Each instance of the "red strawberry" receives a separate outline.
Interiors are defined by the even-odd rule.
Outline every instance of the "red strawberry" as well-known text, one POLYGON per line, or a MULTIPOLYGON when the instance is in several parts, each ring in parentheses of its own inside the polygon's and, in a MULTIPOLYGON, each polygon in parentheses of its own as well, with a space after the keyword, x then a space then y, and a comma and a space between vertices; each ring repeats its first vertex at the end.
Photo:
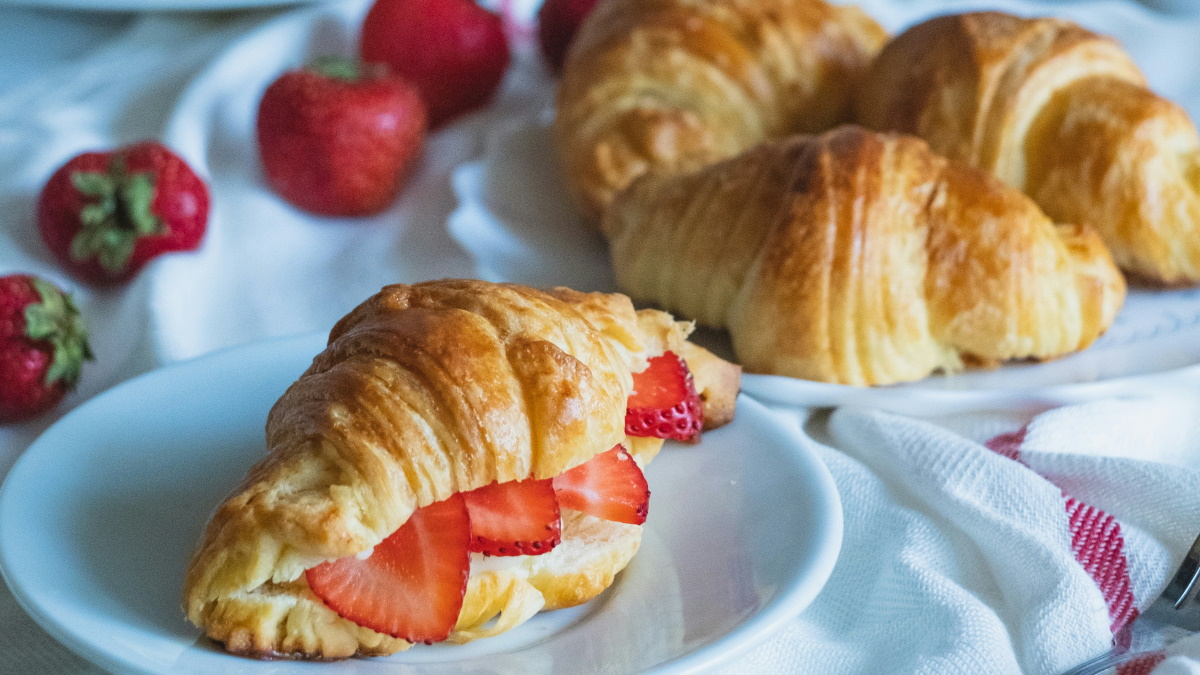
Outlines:
POLYGON ((472 0, 376 0, 365 18, 361 35, 361 54, 363 61, 388 64, 392 70, 413 82, 420 91, 429 109, 431 126, 436 128, 458 116, 484 106, 494 95, 510 62, 507 40, 500 17, 480 7, 472 0))
POLYGON ((472 538, 470 550, 496 556, 538 555, 549 551, 561 542, 561 524, 559 507, 551 479, 529 480, 496 483, 464 493, 469 514, 472 538))
POLYGON ((70 297, 49 282, 29 275, 0 276, 0 424, 27 420, 55 406, 78 381, 83 361, 92 358, 84 323, 70 297))
POLYGON ((339 615, 361 626, 411 642, 436 642, 446 639, 457 622, 468 580, 470 524, 465 502, 460 493, 447 499, 416 510, 404 525, 378 545, 366 560, 351 556, 322 564, 306 571, 307 582, 315 594, 339 615))
POLYGON ((315 213, 336 216, 356 216, 380 212, 393 201, 406 180, 423 147, 427 125, 426 109, 416 90, 403 79, 388 75, 385 66, 361 67, 350 59, 324 58, 305 69, 285 73, 265 91, 258 110, 257 139, 267 181, 277 193, 292 204, 315 213))
POLYGON ((648 512, 650 492, 644 476, 639 466, 622 446, 618 445, 612 449, 596 456, 584 463, 553 478, 553 486, 561 507, 580 511, 606 520, 639 525, 645 522, 648 512))
POLYGON ((538 36, 543 55, 554 72, 560 72, 568 49, 579 27, 597 3, 597 0, 546 0, 538 12, 538 36))
POLYGON ((701 402, 695 388, 692 376, 685 362, 673 352, 667 352, 661 356, 651 358, 647 368, 633 377, 633 392, 628 400, 626 418, 626 433, 631 436, 655 437, 697 442, 703 426, 703 414, 701 402))
POLYGON ((79 278, 99 285, 129 281, 150 260, 164 253, 197 249, 205 232, 210 200, 205 184, 184 161, 158 142, 146 141, 107 152, 87 152, 72 159, 52 175, 42 191, 38 206, 38 224, 43 240, 65 268, 79 278))

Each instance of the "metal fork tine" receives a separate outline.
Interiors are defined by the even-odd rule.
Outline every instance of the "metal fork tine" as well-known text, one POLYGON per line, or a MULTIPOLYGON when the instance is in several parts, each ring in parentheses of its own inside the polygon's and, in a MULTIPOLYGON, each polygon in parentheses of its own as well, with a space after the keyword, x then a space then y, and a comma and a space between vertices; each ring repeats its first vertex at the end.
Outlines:
POLYGON ((1178 610, 1184 607, 1196 586, 1197 579, 1200 574, 1200 536, 1198 536, 1191 547, 1179 569, 1168 585, 1164 593, 1166 597, 1172 600, 1174 609, 1178 610))
POLYGON ((1176 573, 1160 596, 1134 621, 1122 629, 1121 636, 1128 638, 1123 645, 1067 671, 1064 675, 1096 675, 1144 654, 1159 650, 1192 632, 1200 631, 1200 601, 1196 597, 1200 589, 1200 537, 1198 535, 1176 573))

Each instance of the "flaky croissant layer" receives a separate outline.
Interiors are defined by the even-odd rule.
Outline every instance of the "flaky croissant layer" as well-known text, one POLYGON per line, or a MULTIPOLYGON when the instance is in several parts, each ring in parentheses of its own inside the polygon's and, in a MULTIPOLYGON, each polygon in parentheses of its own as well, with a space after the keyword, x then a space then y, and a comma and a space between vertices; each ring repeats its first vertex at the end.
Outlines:
POLYGON ((590 220, 596 220, 613 195, 639 176, 649 172, 670 173, 692 170, 737 154, 765 139, 802 131, 817 131, 848 120, 852 90, 887 37, 885 31, 856 7, 839 7, 821 0, 602 0, 587 18, 571 45, 558 95, 555 128, 559 153, 569 184, 590 220))
POLYGON ((1087 346, 1110 325, 1124 299, 1125 283, 1097 235, 1083 226, 1054 226, 1030 200, 982 171, 937 156, 920 139, 845 126, 820 136, 802 136, 763 144, 745 154, 688 175, 643 177, 618 196, 601 222, 609 240, 618 281, 627 292, 709 325, 728 328, 739 360, 750 371, 856 385, 888 384, 921 378, 937 369, 955 370, 965 358, 993 362, 1017 358, 1051 358, 1087 346))
MULTIPOLYGON (((543 292, 521 286, 466 280, 447 280, 387 287, 343 318, 332 330, 328 347, 274 406, 267 421, 268 454, 215 513, 190 564, 182 594, 187 617, 230 651, 249 655, 327 658, 395 653, 409 644, 341 618, 310 591, 303 572, 324 562, 367 552, 407 521, 415 509, 494 482, 553 477, 618 444, 627 443, 641 462, 654 456, 662 440, 625 438, 625 414, 633 373, 644 369, 648 358, 669 349, 696 360, 696 384, 716 420, 729 420, 738 380, 736 367, 685 341, 691 327, 653 309, 636 312, 626 296, 580 293, 566 289, 543 292)), ((564 517, 564 551, 547 553, 521 569, 473 573, 453 640, 473 639, 513 627, 540 609, 579 604, 603 590, 637 550, 641 528, 577 516, 564 517)))
POLYGON ((1024 18, 997 12, 978 12, 939 17, 910 28, 886 46, 875 61, 856 98, 857 119, 868 127, 916 134, 927 140, 935 151, 987 170, 1033 198, 1049 216, 1062 222, 1086 223, 1096 228, 1121 267, 1141 277, 1168 284, 1200 282, 1200 137, 1185 110, 1150 91, 1140 70, 1116 41, 1086 30, 1070 22, 1051 18, 1024 18))

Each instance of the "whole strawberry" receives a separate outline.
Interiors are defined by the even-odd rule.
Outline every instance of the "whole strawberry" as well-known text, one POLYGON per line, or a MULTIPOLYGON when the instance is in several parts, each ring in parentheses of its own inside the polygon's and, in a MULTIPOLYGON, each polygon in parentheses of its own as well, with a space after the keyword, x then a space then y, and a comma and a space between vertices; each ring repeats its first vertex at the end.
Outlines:
POLYGON ((541 50, 548 64, 554 72, 561 72, 567 51, 579 27, 598 2, 595 0, 546 0, 538 12, 538 36, 541 50))
POLYGON ((427 124, 426 110, 416 90, 401 78, 388 75, 385 66, 363 67, 351 60, 328 58, 319 60, 308 68, 285 73, 267 89, 259 106, 257 122, 258 145, 268 183, 282 197, 298 207, 323 215, 352 216, 374 213, 385 209, 397 195, 423 147, 427 124))
POLYGON ((366 15, 361 34, 361 56, 365 62, 385 63, 396 73, 408 78, 419 90, 429 110, 431 126, 435 128, 463 114, 484 106, 494 95, 510 62, 507 40, 500 17, 480 7, 471 0, 377 0, 366 15))
POLYGON ((97 284, 114 284, 130 280, 152 259, 164 253, 197 249, 205 231, 210 200, 205 184, 184 161, 158 142, 146 141, 107 152, 87 152, 72 159, 54 173, 43 188, 39 201, 37 219, 43 240, 65 268, 80 279, 97 284))
POLYGON ((78 381, 83 361, 92 358, 84 324, 70 297, 49 282, 29 275, 0 276, 0 424, 28 420, 54 407, 78 381))

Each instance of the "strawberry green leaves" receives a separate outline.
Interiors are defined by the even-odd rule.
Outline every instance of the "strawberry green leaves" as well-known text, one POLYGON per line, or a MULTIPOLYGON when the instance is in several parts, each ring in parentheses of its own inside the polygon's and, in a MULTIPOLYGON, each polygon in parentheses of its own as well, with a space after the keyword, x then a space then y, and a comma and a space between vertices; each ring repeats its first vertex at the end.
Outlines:
POLYGON ((83 362, 94 358, 87 340, 86 326, 71 298, 53 285, 43 280, 34 278, 31 282, 41 298, 41 303, 28 305, 25 309, 26 336, 33 340, 45 340, 53 346, 53 360, 44 380, 47 387, 61 380, 71 389, 79 380, 83 362))
POLYGON ((94 258, 108 271, 118 273, 126 269, 138 238, 162 234, 165 230, 163 223, 152 211, 155 189, 154 175, 150 173, 127 174, 123 159, 119 156, 113 156, 107 173, 89 172, 71 173, 71 182, 80 193, 92 200, 81 210, 80 217, 82 227, 71 243, 70 253, 75 260, 82 261, 94 258))

